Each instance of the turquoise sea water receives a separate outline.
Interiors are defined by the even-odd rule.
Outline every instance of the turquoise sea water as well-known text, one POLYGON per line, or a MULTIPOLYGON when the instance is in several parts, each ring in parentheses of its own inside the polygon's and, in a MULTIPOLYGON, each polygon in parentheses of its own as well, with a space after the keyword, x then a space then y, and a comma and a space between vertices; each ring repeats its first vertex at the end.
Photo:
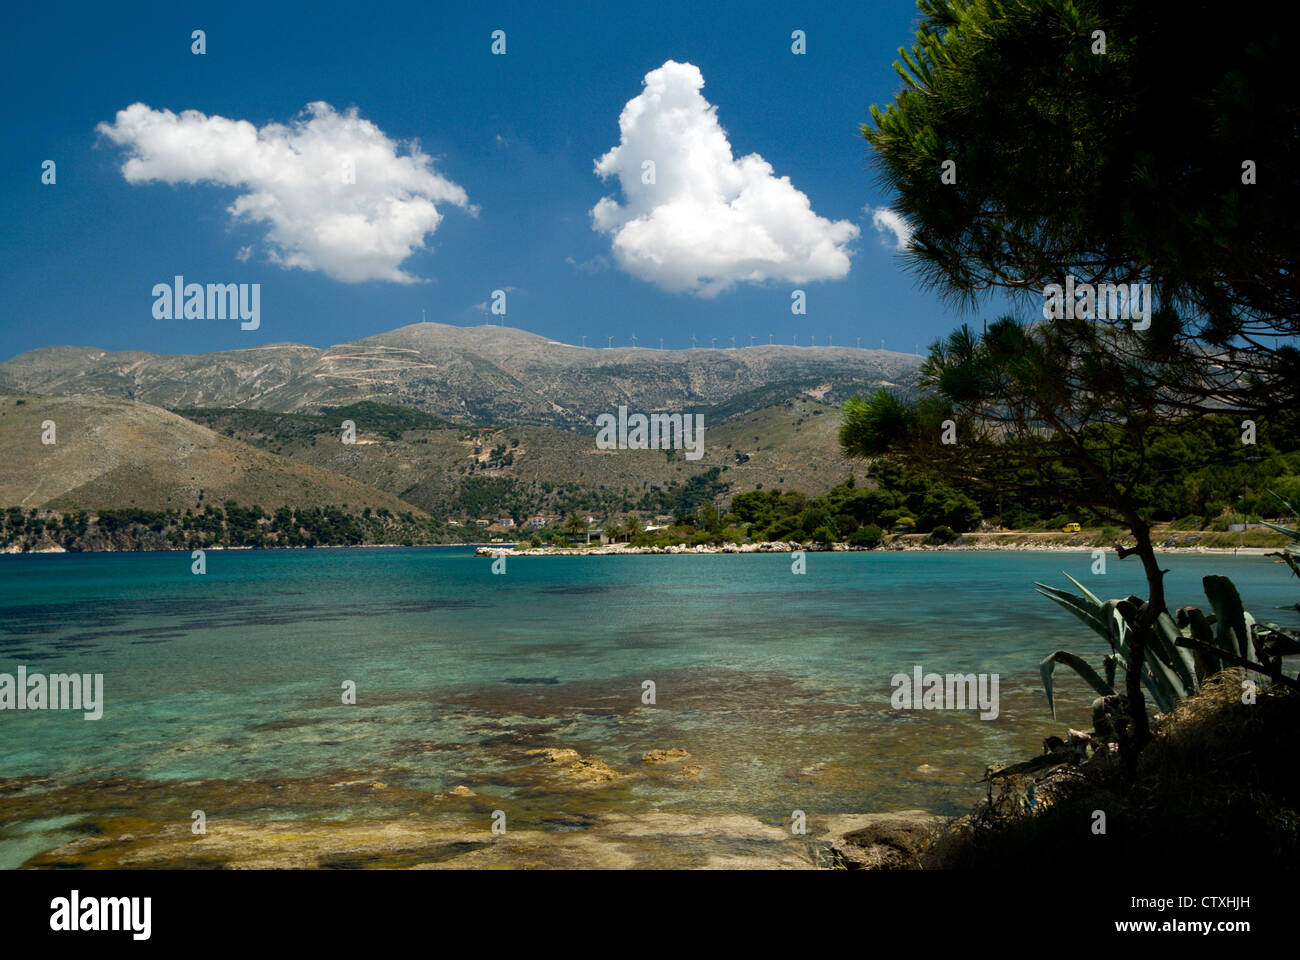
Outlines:
MULTIPOLYGON (((1100 658, 1100 641, 1031 588, 1034 580, 1065 586, 1064 569, 1104 597, 1142 591, 1139 566, 1110 557, 1107 576, 1091 576, 1088 553, 808 553, 806 575, 793 575, 789 555, 512 558, 503 576, 465 548, 208 552, 206 576, 192 575, 188 553, 0 556, 0 671, 103 673, 105 704, 102 720, 86 722, 78 712, 0 712, 0 787, 19 778, 48 778, 47 789, 64 788, 58 804, 0 808, 0 867, 65 840, 80 797, 119 779, 132 785, 117 810, 157 816, 174 784, 230 802, 231 782, 252 798, 260 785, 281 785, 240 814, 259 818, 383 816, 462 783, 543 821, 630 810, 740 811, 779 819, 795 807, 847 813, 918 807, 948 813, 967 807, 987 762, 1036 754, 1043 735, 1089 724, 1089 691, 1067 678, 1057 723, 1048 716, 1036 665, 1060 647, 1100 658), (632 772, 647 749, 683 747, 701 772, 693 778, 633 777, 604 789, 565 791, 537 778, 531 748, 566 747, 632 772), (973 712, 901 713, 890 708, 891 677, 917 665, 929 673, 999 673, 1001 706, 997 720, 981 721, 973 712), (316 788, 357 779, 376 779, 399 789, 384 799, 316 788), (357 705, 341 703, 342 682, 356 682, 357 705), (641 703, 644 680, 656 683, 656 704, 641 703)), ((1198 578, 1208 573, 1228 573, 1259 620, 1294 621, 1295 584, 1285 568, 1266 559, 1181 555, 1165 557, 1170 605, 1205 604, 1198 578)))

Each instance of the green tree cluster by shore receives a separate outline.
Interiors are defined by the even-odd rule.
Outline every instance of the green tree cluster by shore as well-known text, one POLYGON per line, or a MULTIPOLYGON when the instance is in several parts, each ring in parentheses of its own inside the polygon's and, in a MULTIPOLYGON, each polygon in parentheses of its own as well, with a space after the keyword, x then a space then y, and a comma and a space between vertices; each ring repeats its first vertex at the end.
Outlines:
POLYGON ((269 512, 258 506, 243 507, 232 500, 221 506, 207 505, 200 509, 156 511, 132 509, 62 512, 11 507, 0 514, 0 548, 27 551, 60 547, 68 551, 197 549, 211 547, 298 547, 391 544, 412 545, 442 543, 458 539, 458 531, 451 531, 440 521, 406 512, 394 513, 385 508, 355 512, 333 505, 316 508, 280 508, 269 512))

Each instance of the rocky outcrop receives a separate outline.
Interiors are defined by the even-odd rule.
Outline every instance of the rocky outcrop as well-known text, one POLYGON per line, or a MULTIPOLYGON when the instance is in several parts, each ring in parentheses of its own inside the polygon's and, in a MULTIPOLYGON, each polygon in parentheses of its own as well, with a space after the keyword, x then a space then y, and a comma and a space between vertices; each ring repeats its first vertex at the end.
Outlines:
POLYGON ((526 751, 530 755, 542 755, 548 765, 554 765, 547 771, 555 776, 574 781, 581 785, 593 785, 621 779, 626 775, 610 767, 603 761, 595 757, 585 758, 581 757, 576 750, 569 748, 540 748, 526 751))

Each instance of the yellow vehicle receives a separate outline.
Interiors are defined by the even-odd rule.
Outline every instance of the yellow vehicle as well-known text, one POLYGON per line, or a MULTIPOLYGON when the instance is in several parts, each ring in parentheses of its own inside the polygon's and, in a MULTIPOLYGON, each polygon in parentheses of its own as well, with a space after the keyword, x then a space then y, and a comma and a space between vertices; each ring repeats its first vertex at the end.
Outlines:
POLYGON ((1062 531, 1068 533, 1074 533, 1081 532, 1081 527, 1079 523, 1075 522, 1064 524, 1062 531))

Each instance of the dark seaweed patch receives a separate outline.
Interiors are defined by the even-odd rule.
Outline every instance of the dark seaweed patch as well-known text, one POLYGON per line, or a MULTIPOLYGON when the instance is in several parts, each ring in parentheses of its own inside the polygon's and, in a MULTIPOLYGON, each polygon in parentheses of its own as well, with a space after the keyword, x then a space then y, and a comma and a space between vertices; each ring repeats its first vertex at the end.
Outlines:
POLYGON ((324 721, 318 718, 293 718, 246 725, 245 729, 249 731, 269 731, 291 729, 316 724, 324 721))
POLYGON ((552 595, 574 595, 607 593, 614 589, 614 585, 600 584, 559 584, 539 587, 537 592, 552 595))

